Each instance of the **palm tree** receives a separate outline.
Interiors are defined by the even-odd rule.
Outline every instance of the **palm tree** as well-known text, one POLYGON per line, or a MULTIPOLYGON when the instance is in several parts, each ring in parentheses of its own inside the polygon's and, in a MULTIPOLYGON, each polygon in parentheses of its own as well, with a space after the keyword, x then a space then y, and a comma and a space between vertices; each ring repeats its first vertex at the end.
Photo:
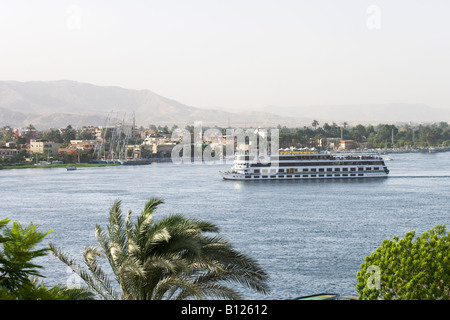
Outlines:
POLYGON ((320 123, 316 120, 315 119, 312 123, 312 126, 316 129, 319 124, 320 123))
POLYGON ((157 207, 164 202, 159 198, 151 198, 134 224, 131 220, 131 211, 123 218, 120 199, 115 201, 110 211, 107 231, 97 225, 95 229, 95 234, 101 248, 90 246, 86 248, 83 255, 88 271, 83 270, 51 243, 49 248, 60 260, 70 266, 87 284, 92 290, 105 299, 145 300, 202 298, 242 299, 241 294, 224 284, 237 283, 265 294, 269 292, 267 283, 268 275, 254 260, 235 250, 227 240, 218 235, 209 236, 204 233, 219 233, 219 228, 210 222, 186 218, 178 214, 174 214, 155 222, 154 215, 157 207), (106 257, 116 281, 115 287, 110 278, 98 263, 98 257, 106 257))

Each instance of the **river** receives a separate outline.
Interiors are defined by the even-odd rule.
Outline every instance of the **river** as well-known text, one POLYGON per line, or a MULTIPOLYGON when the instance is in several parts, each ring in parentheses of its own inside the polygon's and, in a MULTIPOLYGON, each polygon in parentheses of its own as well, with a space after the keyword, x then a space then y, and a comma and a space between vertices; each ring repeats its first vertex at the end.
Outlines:
MULTIPOLYGON (((157 196, 165 199, 155 217, 161 217, 171 213, 181 213, 187 216, 211 221, 220 226, 222 234, 239 250, 256 259, 270 275, 271 293, 266 296, 240 289, 246 299, 287 299, 299 296, 325 292, 343 295, 356 295, 356 274, 365 256, 370 255, 384 240, 397 236, 402 237, 411 230, 421 233, 439 224, 450 226, 449 202, 450 188, 450 152, 442 153, 414 153, 389 155, 394 160, 386 162, 390 171, 389 177, 359 180, 297 181, 227 181, 222 179, 218 172, 229 168, 229 164, 184 164, 160 163, 143 166, 87 167, 70 172, 62 168, 46 169, 17 169, 0 171, 0 218, 8 217, 25 225, 33 221, 41 231, 54 230, 44 239, 45 245, 50 241, 77 260, 81 260, 81 254, 85 246, 95 244, 94 229, 96 224, 106 226, 109 209, 116 199, 121 199, 123 211, 132 210, 136 216, 150 197, 157 196)), ((46 285, 67 284, 74 279, 67 267, 54 257, 50 255, 38 261, 43 265, 46 285)))

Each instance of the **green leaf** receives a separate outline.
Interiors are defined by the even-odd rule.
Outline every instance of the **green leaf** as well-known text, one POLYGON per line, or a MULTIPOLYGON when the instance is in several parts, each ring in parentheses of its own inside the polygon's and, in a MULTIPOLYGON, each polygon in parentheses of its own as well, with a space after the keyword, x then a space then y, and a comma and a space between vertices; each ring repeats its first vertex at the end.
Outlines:
POLYGON ((400 239, 397 236, 393 237, 394 241, 383 240, 381 246, 377 248, 376 252, 365 258, 357 274, 358 283, 356 287, 359 294, 359 299, 372 299, 376 296, 371 291, 367 291, 367 277, 362 276, 370 265, 378 265, 383 269, 382 284, 378 292, 385 299, 415 299, 419 298, 434 299, 446 299, 449 295, 449 280, 450 268, 448 258, 450 254, 450 233, 446 233, 444 224, 424 233, 414 240, 416 234, 414 230, 406 233, 404 239, 400 239))

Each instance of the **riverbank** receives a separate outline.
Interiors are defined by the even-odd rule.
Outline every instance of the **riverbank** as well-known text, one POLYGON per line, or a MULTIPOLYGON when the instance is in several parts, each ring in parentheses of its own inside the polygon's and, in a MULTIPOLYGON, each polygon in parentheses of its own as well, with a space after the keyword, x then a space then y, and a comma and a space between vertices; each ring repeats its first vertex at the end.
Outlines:
POLYGON ((371 153, 386 154, 409 153, 427 153, 446 152, 450 152, 450 147, 431 147, 429 148, 396 148, 374 149, 359 149, 343 150, 339 150, 329 151, 332 153, 365 153, 369 152, 371 153))
POLYGON ((83 163, 78 163, 74 164, 60 164, 38 165, 33 165, 29 164, 19 165, 0 165, 0 170, 5 169, 20 169, 39 168, 66 168, 67 166, 86 167, 95 167, 114 166, 118 166, 121 164, 103 164, 83 163))
POLYGON ((397 153, 427 153, 444 152, 448 152, 450 151, 450 147, 431 147, 429 148, 425 148, 403 149, 399 148, 385 149, 380 150, 378 151, 382 154, 397 153))

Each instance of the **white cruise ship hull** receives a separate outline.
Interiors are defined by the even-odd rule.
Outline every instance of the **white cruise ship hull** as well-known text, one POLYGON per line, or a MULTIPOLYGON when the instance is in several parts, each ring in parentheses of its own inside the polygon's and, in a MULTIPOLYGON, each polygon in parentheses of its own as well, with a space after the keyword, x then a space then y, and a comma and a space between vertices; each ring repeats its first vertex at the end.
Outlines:
POLYGON ((260 176, 240 174, 239 173, 223 172, 220 171, 221 176, 226 180, 284 180, 297 180, 320 179, 333 179, 366 178, 380 178, 387 177, 388 173, 383 172, 361 173, 335 174, 309 174, 311 175, 303 174, 279 175, 274 175, 260 176))

